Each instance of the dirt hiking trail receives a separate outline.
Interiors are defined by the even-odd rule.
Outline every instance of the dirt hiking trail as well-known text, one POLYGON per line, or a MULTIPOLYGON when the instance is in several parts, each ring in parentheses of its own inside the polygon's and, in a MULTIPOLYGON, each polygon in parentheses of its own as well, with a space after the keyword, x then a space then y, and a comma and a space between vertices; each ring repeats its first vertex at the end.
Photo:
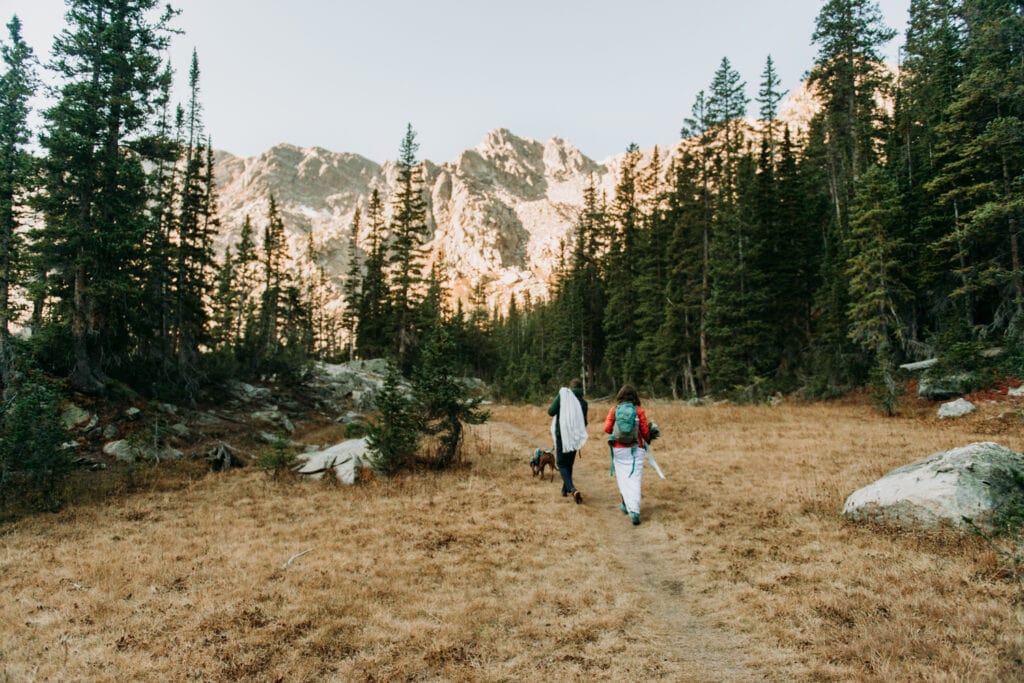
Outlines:
MULTIPOLYGON (((609 573, 598 580, 616 580, 638 594, 642 610, 642 623, 636 626, 649 634, 664 657, 664 663, 680 681, 764 681, 775 679, 759 672, 746 653, 750 650, 746 635, 728 627, 730 615, 708 614, 693 586, 687 565, 659 551, 659 547, 667 543, 680 542, 667 526, 659 521, 659 508, 667 505, 648 496, 648 491, 658 476, 650 465, 644 470, 644 496, 641 507, 641 525, 633 526, 619 508, 620 499, 614 478, 609 476, 609 456, 603 439, 595 438, 594 419, 591 415, 590 438, 574 467, 574 483, 583 496, 583 505, 573 505, 570 498, 559 498, 560 478, 556 470, 553 483, 538 482, 538 495, 551 498, 555 516, 582 517, 581 533, 586 534, 594 545, 607 547, 608 564, 580 568, 580 572, 609 573)), ((536 446, 549 447, 551 437, 540 427, 529 432, 507 423, 492 421, 481 427, 504 446, 529 454, 536 446)), ((530 476, 525 463, 515 476, 530 476)))

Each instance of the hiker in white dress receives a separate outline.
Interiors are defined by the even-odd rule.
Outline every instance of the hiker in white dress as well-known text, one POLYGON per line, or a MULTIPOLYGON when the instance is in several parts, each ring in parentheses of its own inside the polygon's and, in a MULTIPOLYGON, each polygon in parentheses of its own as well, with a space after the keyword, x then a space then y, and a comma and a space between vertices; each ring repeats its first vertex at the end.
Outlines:
POLYGON ((616 477, 621 498, 620 510, 629 516, 634 525, 640 525, 641 486, 644 463, 645 447, 652 439, 651 425, 641 404, 637 390, 629 385, 624 385, 619 391, 616 397, 616 405, 611 408, 605 421, 604 430, 607 434, 611 452, 613 472, 616 477))

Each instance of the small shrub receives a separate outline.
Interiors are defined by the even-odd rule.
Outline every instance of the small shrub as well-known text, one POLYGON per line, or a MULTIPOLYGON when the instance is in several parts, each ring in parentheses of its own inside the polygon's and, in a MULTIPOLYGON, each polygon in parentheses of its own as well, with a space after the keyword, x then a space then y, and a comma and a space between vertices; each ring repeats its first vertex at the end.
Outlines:
POLYGON ((980 342, 958 342, 950 344, 947 348, 940 351, 938 362, 930 369, 928 374, 936 377, 964 373, 976 374, 987 365, 992 365, 992 361, 988 361, 980 354, 986 346, 980 342))
POLYGON ((297 457, 290 449, 288 438, 282 434, 277 434, 270 446, 258 455, 258 466, 263 470, 272 474, 275 479, 284 474, 293 473, 297 463, 297 457))
POLYGON ((344 437, 347 439, 357 439, 366 436, 368 431, 368 425, 360 422, 353 422, 345 425, 344 430, 344 437))
POLYGON ((377 403, 380 414, 378 422, 368 427, 368 446, 375 470, 386 475, 393 474, 404 467, 410 466, 413 462, 420 435, 420 424, 416 416, 414 401, 400 385, 400 376, 395 368, 389 368, 384 387, 378 396, 377 403))
POLYGON ((467 385, 454 374, 455 348, 445 328, 439 328, 425 346, 419 367, 414 377, 414 389, 420 411, 424 416, 423 432, 435 436, 437 440, 430 466, 437 469, 445 469, 461 461, 464 430, 464 424, 481 424, 489 418, 489 412, 479 409, 480 397, 471 397, 467 385))
POLYGON ((8 390, 0 417, 0 500, 25 505, 31 509, 56 509, 63 503, 62 484, 71 467, 70 452, 61 447, 69 438, 61 420, 61 402, 59 392, 39 371, 31 369, 18 372, 19 377, 8 390))
POLYGON ((901 399, 905 392, 903 385, 896 379, 896 370, 891 363, 881 362, 871 370, 869 386, 872 404, 882 414, 890 417, 895 415, 901 403, 901 399))
POLYGON ((1000 477, 992 483, 1006 495, 1006 503, 993 521, 994 532, 990 534, 976 526, 972 520, 965 518, 971 529, 985 540, 1003 565, 1007 576, 1018 582, 1024 592, 1024 477, 1019 471, 1004 471, 1005 477, 1000 477))

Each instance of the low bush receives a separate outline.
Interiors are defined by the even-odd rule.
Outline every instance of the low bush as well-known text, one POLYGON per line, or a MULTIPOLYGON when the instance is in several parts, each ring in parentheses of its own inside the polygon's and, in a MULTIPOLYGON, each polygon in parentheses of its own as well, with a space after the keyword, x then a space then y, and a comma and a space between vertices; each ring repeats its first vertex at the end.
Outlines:
POLYGON ((16 372, 16 379, 7 390, 0 419, 0 501, 5 509, 13 505, 37 509, 54 510, 63 503, 63 482, 72 465, 70 451, 62 446, 69 438, 61 419, 61 399, 59 390, 35 368, 16 372))

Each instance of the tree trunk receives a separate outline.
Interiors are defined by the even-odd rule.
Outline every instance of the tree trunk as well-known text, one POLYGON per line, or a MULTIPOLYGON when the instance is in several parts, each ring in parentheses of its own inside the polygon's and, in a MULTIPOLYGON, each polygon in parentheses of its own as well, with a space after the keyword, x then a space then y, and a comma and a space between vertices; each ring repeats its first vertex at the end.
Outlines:
POLYGON ((95 364, 92 358, 89 345, 89 301, 86 292, 86 275, 83 255, 80 250, 78 261, 75 267, 75 274, 73 298, 72 331, 75 362, 70 379, 71 386, 84 393, 97 394, 104 390, 104 384, 98 379, 95 364))

